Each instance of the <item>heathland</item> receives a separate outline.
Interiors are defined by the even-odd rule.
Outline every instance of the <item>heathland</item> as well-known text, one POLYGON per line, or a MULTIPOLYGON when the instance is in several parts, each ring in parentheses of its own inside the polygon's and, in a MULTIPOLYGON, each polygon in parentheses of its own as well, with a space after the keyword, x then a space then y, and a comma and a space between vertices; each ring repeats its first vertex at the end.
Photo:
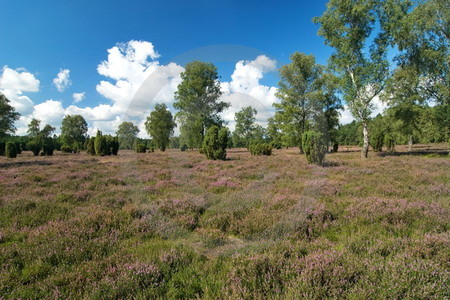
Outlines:
POLYGON ((449 295, 449 241, 450 158, 445 151, 447 144, 415 146, 421 152, 372 155, 370 159, 361 159, 358 149, 328 154, 325 166, 309 165, 297 149, 274 150, 272 156, 251 156, 246 149, 229 149, 227 161, 210 161, 196 151, 182 152, 178 150, 140 154, 121 150, 118 156, 93 157, 85 153, 35 157, 26 151, 16 159, 0 158, 0 298, 120 298, 295 299, 350 298, 354 299, 399 298, 446 299, 449 295))

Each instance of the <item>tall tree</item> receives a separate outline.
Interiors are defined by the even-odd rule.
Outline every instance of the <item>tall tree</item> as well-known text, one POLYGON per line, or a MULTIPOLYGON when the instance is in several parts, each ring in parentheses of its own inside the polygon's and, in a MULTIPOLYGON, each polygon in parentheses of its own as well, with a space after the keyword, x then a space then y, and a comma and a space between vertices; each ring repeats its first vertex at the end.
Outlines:
POLYGON ((170 142, 170 138, 176 126, 171 112, 167 108, 166 104, 156 104, 154 110, 150 114, 145 123, 147 133, 151 136, 153 141, 156 145, 161 151, 165 151, 170 142))
POLYGON ((363 131, 363 140, 362 157, 367 158, 369 147, 369 137, 368 122, 374 106, 373 100, 380 94, 384 87, 384 83, 389 74, 389 64, 387 58, 387 51, 391 41, 388 34, 395 21, 401 17, 407 7, 406 1, 400 0, 330 0, 327 5, 327 9, 321 17, 314 18, 314 22, 320 24, 319 35, 325 38, 325 43, 335 49, 330 59, 331 66, 342 79, 340 86, 348 106, 354 117, 362 123, 363 131))
POLYGON ((412 150, 414 135, 417 135, 420 130, 419 123, 422 107, 426 101, 421 82, 423 82, 415 68, 409 67, 398 67, 395 71, 393 76, 388 81, 385 90, 382 95, 382 99, 390 106, 388 111, 390 116, 400 121, 399 126, 400 132, 408 137, 408 151, 412 150))
POLYGON ((28 125, 28 129, 27 132, 29 134, 30 138, 37 138, 40 132, 40 125, 41 121, 37 119, 33 118, 28 125))
POLYGON ((308 129, 309 123, 320 100, 318 92, 320 85, 320 79, 322 70, 321 66, 316 64, 314 56, 296 52, 291 57, 291 63, 280 68, 279 72, 281 79, 277 95, 281 102, 273 104, 277 111, 275 118, 281 121, 283 133, 291 139, 290 143, 299 147, 301 153, 303 153, 301 139, 302 134, 308 129))
POLYGON ((236 123, 234 132, 232 137, 234 146, 237 147, 248 147, 249 144, 252 138, 252 135, 256 127, 255 124, 256 119, 255 116, 257 113, 256 109, 255 109, 250 106, 241 109, 239 112, 235 113, 234 119, 236 123))
POLYGON ((119 141, 121 148, 130 150, 133 149, 134 142, 139 131, 138 127, 136 126, 131 122, 124 122, 120 124, 116 133, 119 140, 119 141))
POLYGON ((76 146, 77 148, 81 146, 86 138, 86 134, 88 129, 87 124, 84 118, 80 115, 66 115, 62 121, 61 132, 61 138, 63 145, 72 147, 76 146))
POLYGON ((203 138, 208 128, 213 125, 221 125, 222 121, 219 115, 224 110, 229 107, 229 103, 218 101, 221 95, 220 84, 217 69, 213 64, 198 61, 194 61, 187 64, 184 71, 181 75, 182 81, 179 85, 175 95, 175 99, 174 108, 180 111, 175 115, 181 124, 181 134, 184 141, 190 148, 197 147, 201 147, 203 138))
POLYGON ((13 107, 9 104, 10 102, 4 95, 0 93, 0 140, 4 138, 10 134, 14 134, 15 130, 14 122, 19 119, 20 114, 16 112, 15 111, 14 107, 13 107))
POLYGON ((427 0, 429 1, 415 0, 416 4, 413 10, 402 19, 400 25, 391 28, 401 54, 397 57, 402 67, 413 68, 421 78, 421 85, 427 99, 434 100, 437 105, 438 117, 441 129, 447 139, 450 137, 450 2, 447 0, 427 0))

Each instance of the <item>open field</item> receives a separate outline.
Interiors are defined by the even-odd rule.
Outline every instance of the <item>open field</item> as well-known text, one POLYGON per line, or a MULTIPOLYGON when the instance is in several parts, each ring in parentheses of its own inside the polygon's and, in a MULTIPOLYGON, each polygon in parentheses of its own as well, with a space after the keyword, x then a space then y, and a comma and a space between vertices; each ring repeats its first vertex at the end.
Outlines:
POLYGON ((308 165, 297 149, 275 150, 271 157, 252 156, 244 149, 228 151, 228 161, 209 161, 196 151, 181 152, 176 150, 143 154, 121 151, 117 157, 94 157, 86 154, 64 155, 58 152, 54 157, 33 157, 27 152, 14 159, 0 158, 0 298, 122 298, 295 299, 349 298, 353 299, 402 298, 449 299, 450 235, 450 159, 447 145, 415 145, 418 155, 376 155, 371 152, 369 160, 362 160, 357 149, 327 155, 327 167, 308 165))

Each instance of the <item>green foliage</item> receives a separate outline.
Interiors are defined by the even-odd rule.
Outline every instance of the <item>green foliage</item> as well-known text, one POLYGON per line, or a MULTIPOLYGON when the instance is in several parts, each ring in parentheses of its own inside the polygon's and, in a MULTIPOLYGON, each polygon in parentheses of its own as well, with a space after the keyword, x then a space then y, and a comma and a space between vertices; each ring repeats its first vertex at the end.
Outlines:
POLYGON ((338 152, 339 145, 338 142, 334 142, 333 145, 333 152, 336 152, 334 153, 338 152))
POLYGON ((136 126, 131 122, 124 122, 119 125, 117 132, 116 132, 120 146, 122 149, 126 149, 130 150, 133 149, 134 142, 139 131, 138 127, 136 126))
POLYGON ((282 67, 279 72, 281 80, 279 83, 279 88, 276 95, 280 99, 280 103, 273 103, 277 111, 274 118, 279 122, 282 132, 290 140, 286 142, 292 146, 299 146, 302 152, 301 136, 309 127, 315 111, 321 108, 318 99, 318 92, 320 88, 320 79, 322 72, 322 67, 316 64, 314 56, 296 52, 290 56, 291 63, 282 67))
POLYGON ((38 142, 33 140, 28 143, 27 144, 27 149, 31 151, 32 151, 34 156, 38 156, 42 148, 41 144, 38 142))
POLYGON ((5 155, 5 151, 6 143, 2 141, 0 141, 0 156, 4 156, 5 155))
POLYGON ((87 124, 84 118, 80 115, 66 115, 62 121, 61 132, 61 141, 64 145, 73 147, 75 143, 80 143, 80 146, 76 146, 81 150, 81 146, 82 146, 87 136, 86 135, 88 129, 87 124))
POLYGON ((95 148, 95 137, 90 137, 88 140, 86 148, 88 154, 92 155, 96 155, 95 148))
POLYGON ((215 126, 211 126, 208 130, 203 142, 202 150, 208 159, 218 160, 216 159, 225 160, 226 158, 226 151, 228 142, 229 130, 225 127, 219 130, 219 127, 215 126))
POLYGON ((376 118, 372 120, 370 126, 371 130, 370 140, 370 144, 375 152, 381 152, 383 147, 385 138, 386 130, 385 122, 388 121, 379 114, 376 118))
POLYGON ((229 103, 219 101, 221 94, 219 77, 217 72, 217 68, 212 64, 198 61, 189 62, 185 67, 185 71, 181 75, 182 82, 178 86, 175 96, 174 108, 179 111, 176 115, 177 120, 181 122, 181 143, 185 143, 191 148, 196 148, 201 147, 206 130, 213 125, 221 125, 222 121, 219 114, 229 107, 229 103))
POLYGON ((308 163, 315 164, 322 164, 324 160, 325 156, 327 152, 327 142, 323 134, 323 133, 312 131, 308 131, 303 134, 302 139, 303 148, 307 159, 308 163))
POLYGON ((234 119, 236 123, 232 138, 235 147, 248 147, 253 135, 255 128, 255 123, 256 119, 255 117, 257 113, 256 109, 255 109, 250 106, 242 108, 239 112, 238 111, 235 115, 234 119))
POLYGON ((7 158, 16 158, 17 156, 17 152, 15 144, 11 142, 7 142, 6 145, 5 149, 5 153, 7 158))
POLYGON ((45 137, 44 139, 43 137, 42 147, 43 155, 52 156, 56 147, 55 148, 55 143, 53 138, 49 137, 45 137))
POLYGON ((14 122, 19 119, 20 114, 16 112, 15 111, 14 107, 13 107, 9 104, 10 102, 6 97, 6 96, 0 93, 0 139, 4 139, 7 136, 14 133, 15 131, 14 122))
POLYGON ((73 153, 73 150, 71 146, 63 145, 61 147, 61 151, 64 153, 73 153))
POLYGON ((171 135, 173 134, 173 131, 176 126, 171 112, 167 108, 166 104, 156 104, 154 110, 150 114, 145 123, 146 128, 147 132, 152 138, 152 140, 155 144, 161 151, 165 151, 166 148, 169 144, 171 135))
POLYGON ((183 144, 180 148, 181 151, 183 152, 187 150, 188 148, 189 147, 185 144, 183 144))
POLYGON ((169 148, 174 149, 180 149, 180 138, 178 137, 171 137, 170 140, 169 144, 169 148))
POLYGON ((138 142, 138 143, 135 144, 135 152, 140 153, 146 153, 147 148, 146 145, 138 142))
POLYGON ((103 136, 101 131, 99 130, 98 129, 95 139, 94 144, 95 154, 101 156, 110 155, 110 149, 108 146, 107 136, 103 136))
POLYGON ((270 156, 272 153, 272 145, 268 144, 252 144, 249 146, 249 150, 252 155, 263 155, 270 156))

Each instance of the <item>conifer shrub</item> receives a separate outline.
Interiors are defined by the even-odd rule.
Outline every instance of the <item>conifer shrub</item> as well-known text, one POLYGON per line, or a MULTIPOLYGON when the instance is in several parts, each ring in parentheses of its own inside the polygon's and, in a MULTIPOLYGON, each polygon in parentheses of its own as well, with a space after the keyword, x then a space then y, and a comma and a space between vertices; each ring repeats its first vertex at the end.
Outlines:
POLYGON ((203 141, 202 150, 208 159, 218 160, 216 159, 225 160, 226 158, 226 150, 228 143, 228 129, 225 127, 219 130, 219 127, 215 126, 211 126, 208 130, 203 141))
POLYGON ((333 145, 333 152, 336 152, 334 153, 338 152, 339 145, 338 142, 334 142, 333 145))
POLYGON ((181 151, 183 152, 187 150, 188 148, 189 147, 185 144, 183 144, 180 148, 181 151))
POLYGON ((91 138, 87 139, 87 143, 86 147, 87 153, 91 155, 95 155, 96 154, 95 151, 95 137, 89 137, 91 138))
POLYGON ((17 152, 15 144, 12 142, 7 142, 5 148, 6 157, 11 158, 16 158, 17 156, 17 152))
MULTIPOLYGON (((32 151, 34 156, 38 156, 40 152, 42 147, 41 144, 36 141, 33 140, 27 143, 27 149, 31 151, 32 151)), ((16 146, 16 150, 17 152, 17 148, 16 146)))
POLYGON ((307 159, 308 163, 313 164, 322 164, 328 149, 327 148, 327 143, 325 137, 322 133, 314 131, 306 131, 302 136, 302 147, 307 159))
POLYGON ((263 155, 270 156, 272 153, 272 145, 264 143, 262 144, 252 144, 249 146, 249 150, 252 155, 256 155, 258 156, 263 155))
POLYGON ((72 147, 67 145, 62 145, 61 148, 61 152, 66 153, 72 153, 73 151, 72 147))
POLYGON ((146 147, 144 144, 140 143, 136 143, 135 148, 135 152, 140 153, 146 153, 147 148, 146 147))
POLYGON ((101 131, 98 130, 95 139, 94 146, 96 155, 103 156, 108 155, 109 151, 106 136, 103 136, 101 131))
POLYGON ((4 156, 5 155, 5 151, 6 145, 5 143, 0 141, 0 156, 4 156))
POLYGON ((370 140, 370 144, 372 147, 374 152, 380 152, 382 151, 383 143, 384 145, 385 136, 384 132, 380 130, 374 130, 371 135, 370 140))
POLYGON ((42 150, 43 155, 52 156, 54 152, 55 148, 55 143, 53 139, 51 138, 45 138, 43 142, 42 150))
POLYGON ((111 154, 113 155, 117 155, 120 147, 120 145, 118 137, 116 136, 117 137, 112 137, 111 143, 110 147, 111 145, 111 154))

